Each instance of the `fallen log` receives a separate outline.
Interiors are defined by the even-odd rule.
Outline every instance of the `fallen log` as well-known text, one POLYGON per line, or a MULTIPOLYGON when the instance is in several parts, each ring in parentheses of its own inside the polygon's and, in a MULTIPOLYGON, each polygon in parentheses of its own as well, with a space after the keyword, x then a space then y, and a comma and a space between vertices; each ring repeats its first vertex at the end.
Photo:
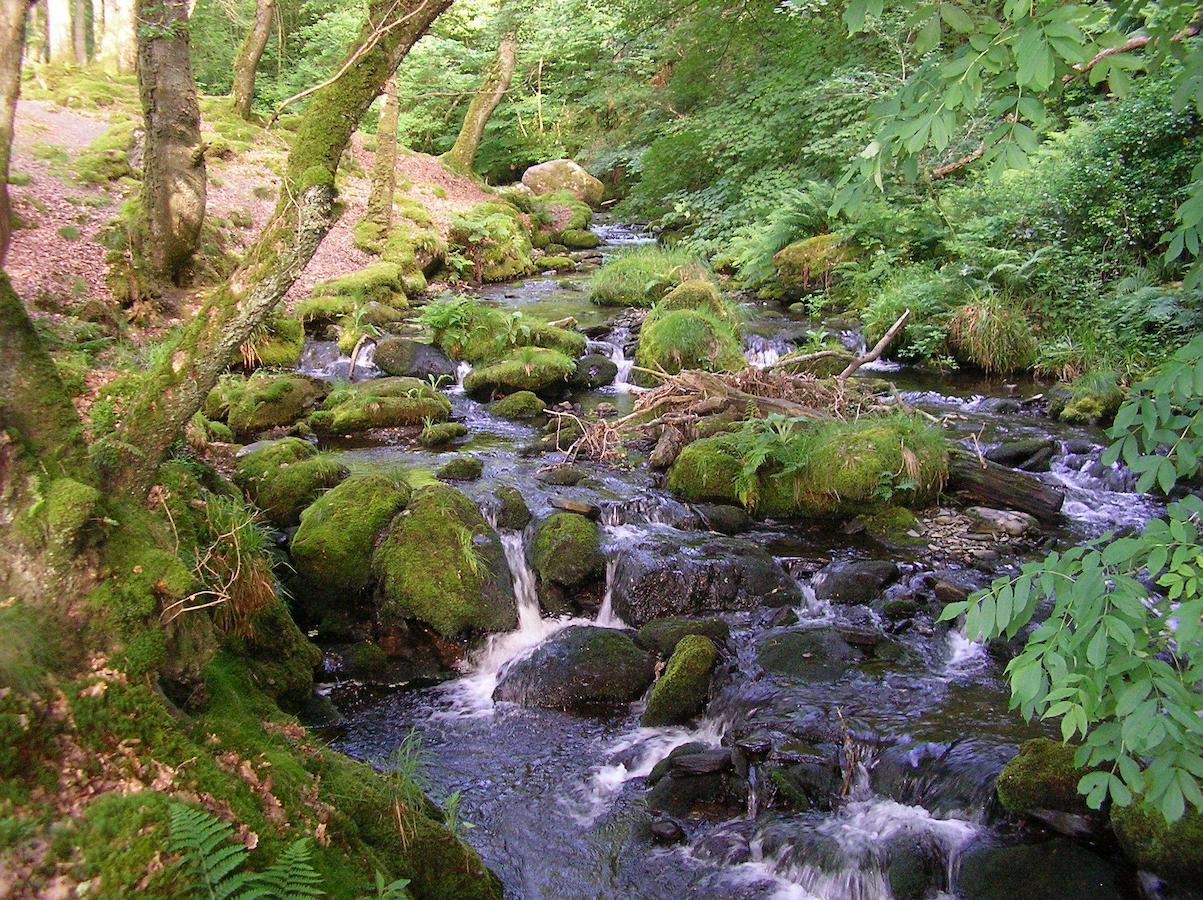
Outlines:
POLYGON ((985 460, 965 450, 955 449, 949 455, 948 489, 969 494, 983 503, 993 506, 1016 510, 1027 513, 1046 523, 1058 521, 1065 498, 1064 491, 1023 472, 985 460))

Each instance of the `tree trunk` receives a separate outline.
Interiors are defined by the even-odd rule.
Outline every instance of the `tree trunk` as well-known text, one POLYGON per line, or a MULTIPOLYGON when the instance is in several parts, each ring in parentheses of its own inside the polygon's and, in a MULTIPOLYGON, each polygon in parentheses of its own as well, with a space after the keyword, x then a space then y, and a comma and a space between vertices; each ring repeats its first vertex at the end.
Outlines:
POLYGON ((398 87, 396 78, 390 78, 387 85, 377 133, 377 143, 372 173, 371 189, 367 203, 365 218, 379 226, 382 237, 391 228, 396 177, 395 171, 397 152, 397 131, 399 112, 398 87))
POLYGON ((466 115, 454 145, 442 158, 451 168, 464 172, 471 172, 488 121, 508 89, 515 69, 517 48, 516 32, 512 30, 503 35, 494 58, 484 72, 482 82, 469 105, 466 115))
POLYGON ((1026 473, 981 459, 963 450, 955 450, 950 454, 948 488, 968 493, 982 502, 995 506, 1025 512, 1044 522, 1058 521, 1065 498, 1064 492, 1026 473))
POLYGON ((79 66, 85 66, 88 60, 88 13, 89 5, 88 0, 72 0, 72 40, 75 62, 79 66))
POLYGON ((359 55, 345 74, 316 93, 293 141, 276 211, 227 283, 212 292, 187 329, 176 340, 174 352, 146 375, 144 388, 124 419, 118 437, 131 449, 110 474, 113 488, 134 497, 142 497, 154 482, 161 459, 255 327, 264 321, 301 273, 335 219, 335 178, 340 160, 361 117, 382 90, 399 63, 435 19, 451 4, 450 0, 373 0, 353 53, 359 55))
POLYGON ((136 0, 104 0, 104 23, 103 36, 98 56, 106 71, 124 74, 132 72, 136 69, 137 53, 136 0))
POLYGON ((105 0, 91 0, 91 7, 92 13, 91 24, 92 42, 90 60, 99 58, 105 30, 105 21, 106 7, 105 0))
POLYGON ((186 0, 140 0, 140 27, 138 65, 138 78, 146 130, 146 142, 141 198, 141 251, 150 275, 161 282, 175 282, 198 245, 206 204, 206 173, 201 136, 200 112, 191 68, 186 0))
POLYGON ((0 267, 4 264, 11 236, 11 210, 8 189, 8 182, 16 106, 20 89, 20 73, 24 44, 26 20, 29 7, 28 0, 0 0, 0 267))
POLYGON ((234 62, 233 98, 235 110, 243 119, 249 119, 251 115, 251 107, 254 95, 257 68, 271 33, 276 0, 257 0, 254 20, 234 62))
POLYGON ((68 64, 74 61, 73 37, 70 11, 71 7, 71 0, 46 0, 48 56, 49 62, 57 64, 68 64))

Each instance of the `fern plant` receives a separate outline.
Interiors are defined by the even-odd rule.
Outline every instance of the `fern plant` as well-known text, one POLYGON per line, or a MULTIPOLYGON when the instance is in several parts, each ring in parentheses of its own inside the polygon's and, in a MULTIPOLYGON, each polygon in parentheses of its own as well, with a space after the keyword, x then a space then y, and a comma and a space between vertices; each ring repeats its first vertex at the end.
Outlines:
POLYGON ((175 803, 170 807, 170 831, 169 850, 181 856, 177 864, 182 873, 191 883, 193 896, 219 900, 234 898, 238 900, 278 900, 322 897, 321 878, 310 863, 312 844, 309 838, 302 838, 285 849, 270 868, 262 872, 244 871, 250 850, 233 839, 233 827, 206 811, 175 803))

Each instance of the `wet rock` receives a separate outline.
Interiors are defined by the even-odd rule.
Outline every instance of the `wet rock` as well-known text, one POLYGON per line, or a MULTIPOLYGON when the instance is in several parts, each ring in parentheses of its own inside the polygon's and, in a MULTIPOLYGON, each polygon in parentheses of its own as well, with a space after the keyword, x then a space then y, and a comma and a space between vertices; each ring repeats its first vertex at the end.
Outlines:
POLYGON ((650 829, 653 839, 656 843, 664 845, 678 843, 684 840, 686 836, 684 829, 676 822, 667 818, 662 818, 651 822, 650 829))
POLYGON ((978 847, 969 849, 962 854, 952 887, 955 894, 964 900, 1013 900, 1016 896, 1036 900, 1058 900, 1062 898, 1090 898, 1094 900, 1125 897, 1120 874, 1114 866, 1098 855, 1064 838, 1055 838, 1040 844, 1005 847, 978 847))
POLYGON ((445 396, 427 383, 415 378, 389 377, 352 384, 342 385, 332 390, 317 410, 310 414, 307 422, 315 431, 337 434, 355 433, 372 429, 422 425, 428 420, 436 422, 446 421, 450 413, 450 403, 445 396))
POLYGON ((447 445, 468 434, 468 428, 461 423, 455 422, 448 422, 425 426, 419 434, 417 440, 423 446, 433 448, 447 445))
POLYGON ((646 779, 648 785, 654 785, 668 774, 673 760, 678 757, 685 755, 704 752, 711 749, 705 742, 693 741, 678 746, 672 749, 667 756, 657 762, 646 779))
POLYGON ((941 603, 946 604, 965 600, 976 588, 962 579, 951 576, 939 577, 933 584, 932 589, 936 599, 941 603))
POLYGON ((1015 813, 1026 813, 1039 809, 1060 811, 1080 815, 1090 815, 1085 797, 1077 791, 1078 781, 1090 771, 1075 765, 1074 758, 1077 747, 1044 738, 1037 738, 1024 743, 1018 754, 1009 761, 1000 774, 996 783, 996 789, 1000 803, 1009 811, 1015 813))
POLYGON ((562 587, 569 588, 600 577, 605 572, 605 558, 600 549, 600 533, 597 523, 585 516, 568 512, 557 512, 537 524, 531 548, 532 566, 542 582, 549 582, 562 587))
POLYGON ((528 421, 540 419, 544 414, 546 406, 545 402, 531 391, 518 391, 492 403, 489 407, 490 411, 499 416, 519 421, 528 421))
POLYGON ((560 351, 534 347, 522 347, 514 350, 498 361, 474 369, 464 378, 464 390, 475 399, 488 399, 528 390, 544 398, 562 395, 567 388, 576 368, 575 362, 560 351))
POLYGON ((767 635, 760 643, 757 655, 758 664, 769 673, 807 681, 829 682, 838 680, 857 658, 857 652, 834 629, 805 629, 767 635))
POLYGON ((843 785, 843 775, 836 760, 816 757, 792 765, 772 767, 767 773, 774 791, 772 806, 793 811, 831 811, 843 785))
POLYGON ((734 766, 731 751, 727 748, 718 747, 679 754, 670 758, 666 774, 675 777, 699 776, 727 771, 734 766))
POLYGON ((1001 510, 975 505, 964 510, 974 522, 974 530, 979 533, 1004 534, 1017 537, 1039 530, 1039 522, 1031 515, 1013 510, 1001 510))
POLYGON ((892 561, 870 561, 836 562, 826 567, 815 577, 814 586, 816 598, 842 604, 866 604, 876 597, 881 590, 899 578, 900 570, 892 561))
POLYGON ((722 534, 731 535, 737 534, 747 530, 751 523, 751 519, 742 507, 720 504, 699 503, 693 505, 693 509, 702 519, 705 526, 711 530, 722 534))
POLYGON ((523 529, 531 521, 532 515, 521 493, 515 488, 511 486, 501 486, 493 493, 498 503, 497 512, 497 528, 516 531, 523 529))
POLYGON ((894 900, 921 900, 944 887, 945 871, 943 856, 930 835, 906 830, 896 834, 885 843, 885 855, 888 862, 885 869, 885 876, 894 900))
POLYGON ((1125 853, 1140 869, 1152 872, 1180 888, 1197 891, 1203 883, 1203 814, 1188 803, 1184 815, 1172 825, 1168 825, 1159 811, 1144 806, 1138 798, 1128 807, 1111 806, 1111 823, 1125 853))
POLYGON ((471 481, 480 478, 483 472, 483 464, 479 459, 471 455, 466 454, 455 457, 442 466, 436 473, 436 477, 445 481, 471 481))
POLYGON ((707 637, 717 645, 724 645, 730 640, 730 629, 726 622, 718 618, 701 618, 669 617, 652 621, 640 628, 636 637, 636 643, 644 648, 655 652, 663 658, 670 657, 681 639, 689 635, 701 635, 707 637))
POLYGON ((571 626, 561 631, 537 647, 531 655, 512 664, 506 671, 493 694, 494 700, 513 702, 521 705, 572 711, 585 711, 600 706, 614 706, 629 703, 641 696, 654 676, 654 657, 636 646, 628 635, 618 630, 589 626, 571 626))
POLYGON ((430 344, 404 337, 388 337, 378 342, 373 355, 374 364, 389 375, 415 377, 420 379, 435 378, 455 378, 455 365, 441 349, 430 344))
POLYGON ((607 402, 603 402, 594 407, 593 413, 599 418, 607 418, 615 416, 618 412, 617 408, 614 404, 607 402))
POLYGON ((784 606, 800 602, 801 594, 796 584, 765 550, 747 541, 731 537, 707 538, 683 546, 678 537, 659 534, 645 534, 623 549, 617 562, 612 589, 614 610, 627 623, 638 626, 669 615, 702 615, 725 611, 754 609, 761 606, 784 606))
POLYGON ((673 464, 688 441, 684 431, 672 425, 667 425, 662 428, 654 448, 647 461, 651 467, 657 469, 667 469, 673 464))
POLYGON ((588 354, 577 361, 576 371, 570 382, 571 389, 579 391, 594 390, 612 384, 617 376, 618 367, 610 358, 600 354, 588 354))
POLYGON ((566 465, 559 465, 538 470, 535 475, 535 479, 545 484, 557 486, 575 486, 587 478, 589 473, 578 466, 566 465))
POLYGON ((677 749, 652 772, 658 775, 654 782, 649 776, 649 784, 653 785, 646 798, 648 809, 684 817, 694 813, 699 806, 712 810, 716 807, 742 808, 746 802, 746 783, 732 773, 733 764, 731 752, 728 748, 695 749, 692 744, 677 749))
POLYGON ((1035 472, 1048 471, 1056 448, 1056 442, 1051 438, 1033 438, 1006 442, 986 452, 984 457, 988 460, 1017 469, 1035 472))
POLYGON ((702 711, 709 691, 710 674, 717 660, 717 649, 714 642, 702 635, 686 635, 677 644, 661 677, 656 681, 640 723, 646 727, 683 724, 702 711))
POLYGON ((594 504, 569 498, 555 497, 548 502, 554 508, 567 512, 585 516, 596 521, 600 516, 600 509, 594 504))

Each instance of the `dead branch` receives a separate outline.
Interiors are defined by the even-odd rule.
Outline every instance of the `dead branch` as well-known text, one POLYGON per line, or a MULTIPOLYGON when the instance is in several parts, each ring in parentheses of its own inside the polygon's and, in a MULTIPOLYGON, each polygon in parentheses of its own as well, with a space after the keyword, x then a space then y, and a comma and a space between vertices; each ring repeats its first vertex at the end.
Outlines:
POLYGON ((870 351, 854 359, 836 379, 842 387, 849 377, 862 366, 878 359, 901 329, 912 312, 908 308, 896 321, 870 351))

